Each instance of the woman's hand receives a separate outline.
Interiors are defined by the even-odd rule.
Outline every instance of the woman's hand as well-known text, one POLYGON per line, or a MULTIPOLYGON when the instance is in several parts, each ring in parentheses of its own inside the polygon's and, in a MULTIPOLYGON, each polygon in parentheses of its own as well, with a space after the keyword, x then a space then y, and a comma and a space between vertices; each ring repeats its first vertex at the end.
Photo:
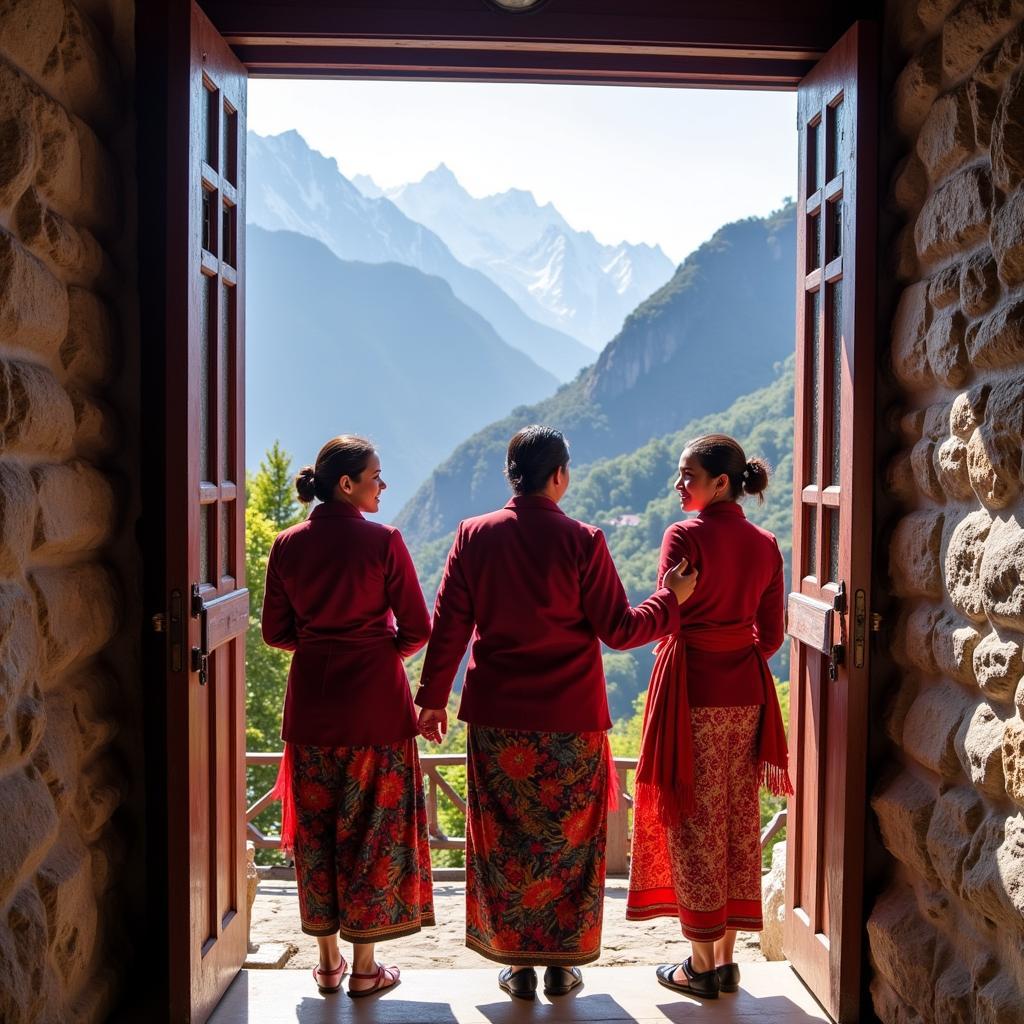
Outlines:
POLYGON ((682 558, 678 564, 667 571, 663 579, 663 586, 672 590, 680 605, 684 604, 693 593, 697 582, 698 572, 695 568, 687 572, 688 566, 688 559, 682 558))
POLYGON ((440 743, 447 730, 447 711, 443 709, 434 709, 424 708, 420 710, 418 721, 418 730, 421 736, 430 741, 440 743))

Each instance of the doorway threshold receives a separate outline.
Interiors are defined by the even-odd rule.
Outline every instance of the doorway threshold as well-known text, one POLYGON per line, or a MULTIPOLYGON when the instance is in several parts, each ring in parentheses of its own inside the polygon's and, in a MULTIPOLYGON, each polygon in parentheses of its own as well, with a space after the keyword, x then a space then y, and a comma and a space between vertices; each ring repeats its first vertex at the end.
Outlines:
POLYGON ((829 1024, 830 1019, 786 962, 743 964, 740 992, 704 1002, 679 995, 657 985, 652 966, 583 968, 584 985, 568 996, 549 999, 538 992, 536 1002, 512 1000, 496 988, 498 968, 404 971, 397 990, 355 1002, 342 992, 325 998, 317 994, 309 971, 240 971, 208 1024, 319 1024, 353 1022, 360 1024, 519 1024, 568 1024, 573 1021, 594 1024, 679 1024, 698 1021, 743 1024, 829 1024))

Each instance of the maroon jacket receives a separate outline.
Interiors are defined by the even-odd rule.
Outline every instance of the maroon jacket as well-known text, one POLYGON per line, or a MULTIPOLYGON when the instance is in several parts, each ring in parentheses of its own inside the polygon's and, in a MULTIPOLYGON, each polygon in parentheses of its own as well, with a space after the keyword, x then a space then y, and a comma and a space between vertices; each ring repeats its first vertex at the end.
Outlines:
POLYGON ((398 529, 366 520, 358 510, 344 501, 318 505, 307 520, 282 532, 275 540, 269 558, 262 616, 263 639, 271 646, 294 651, 285 702, 282 735, 286 742, 322 746, 357 746, 395 743, 417 735, 416 714, 402 660, 422 648, 429 635, 429 616, 410 556, 398 529))
POLYGON ((783 561, 775 536, 748 521, 739 503, 728 501, 713 504, 693 518, 669 526, 664 535, 659 566, 658 580, 683 557, 700 572, 699 584, 680 612, 680 631, 685 638, 687 627, 749 627, 751 646, 731 651, 708 651, 687 645, 687 682, 690 707, 753 705, 763 703, 762 664, 781 647, 784 636, 785 595, 783 561))
POLYGON ((631 608, 600 530, 567 517, 552 500, 541 496, 516 496, 501 510, 461 522, 447 563, 435 606, 432 635, 426 654, 416 704, 433 709, 445 708, 458 666, 472 635, 473 643, 459 713, 461 719, 476 725, 535 731, 574 732, 605 730, 611 726, 601 656, 601 641, 619 650, 640 646, 678 629, 679 605, 671 590, 662 588, 636 608, 631 608))

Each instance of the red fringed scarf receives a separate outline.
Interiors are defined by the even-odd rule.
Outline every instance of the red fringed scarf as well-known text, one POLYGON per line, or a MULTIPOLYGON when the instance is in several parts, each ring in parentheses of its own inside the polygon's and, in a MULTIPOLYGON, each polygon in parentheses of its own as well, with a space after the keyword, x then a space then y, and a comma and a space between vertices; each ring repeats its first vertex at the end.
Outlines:
MULTIPOLYGON (((694 810, 693 751, 686 673, 686 645, 709 651, 737 650, 752 644, 750 627, 687 627, 684 632, 659 642, 648 693, 636 779, 637 796, 655 806, 659 818, 665 825, 677 825, 694 810)), ((787 740, 773 679, 765 661, 761 656, 764 701, 758 739, 758 767, 761 783, 775 795, 790 795, 794 791, 789 777, 787 740)))
POLYGON ((269 796, 275 800, 281 800, 282 806, 281 839, 281 850, 288 855, 293 854, 296 828, 296 815, 294 793, 292 782, 292 746, 286 742, 275 785, 269 796))

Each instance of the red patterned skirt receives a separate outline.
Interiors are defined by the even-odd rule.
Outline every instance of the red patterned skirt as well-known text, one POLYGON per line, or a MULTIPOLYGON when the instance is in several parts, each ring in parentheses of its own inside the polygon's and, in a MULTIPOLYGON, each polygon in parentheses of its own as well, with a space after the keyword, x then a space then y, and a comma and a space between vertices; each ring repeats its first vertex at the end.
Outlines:
POLYGON ((599 958, 601 942, 608 798, 608 741, 604 732, 568 733, 513 731, 471 725, 468 730, 468 794, 466 872, 466 945, 488 959, 504 964, 583 965, 599 958))
POLYGON ((679 917, 684 935, 690 940, 713 941, 722 937, 727 929, 759 932, 762 928, 760 823, 757 739, 762 706, 691 708, 694 762, 695 810, 679 827, 664 827, 651 804, 637 800, 634 811, 630 882, 626 913, 627 920, 645 920, 662 916, 679 917))
POLYGON ((302 931, 313 936, 339 933, 345 941, 365 943, 409 935, 434 922, 432 883, 421 772, 415 738, 378 746, 328 747, 290 745, 295 813, 294 852, 302 931))

